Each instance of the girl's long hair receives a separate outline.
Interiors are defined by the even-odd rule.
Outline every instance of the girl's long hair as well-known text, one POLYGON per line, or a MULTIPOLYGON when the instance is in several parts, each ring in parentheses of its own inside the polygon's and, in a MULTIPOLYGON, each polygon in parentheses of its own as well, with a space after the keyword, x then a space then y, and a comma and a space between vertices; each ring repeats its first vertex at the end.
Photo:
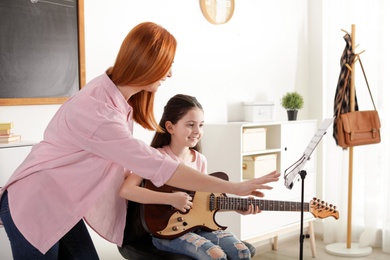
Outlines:
MULTIPOLYGON (((202 106, 195 97, 181 94, 177 94, 170 99, 165 106, 163 114, 159 124, 163 131, 164 132, 156 132, 150 145, 155 148, 160 148, 167 145, 171 144, 171 135, 166 129, 165 124, 168 120, 173 124, 175 124, 183 117, 187 114, 189 110, 196 108, 203 110, 202 106)), ((201 142, 199 141, 195 147, 191 147, 201 153, 201 142)))
MULTIPOLYGON (((115 63, 106 72, 115 85, 120 86, 125 86, 129 85, 136 86, 145 86, 157 82, 167 75, 173 63, 177 44, 176 39, 167 30, 156 24, 151 22, 144 22, 133 28, 128 34, 124 40, 118 53, 115 63)), ((154 99, 155 93, 144 91, 140 91, 132 96, 128 101, 133 109, 133 120, 148 130, 161 131, 161 129, 157 123, 154 116, 154 99)))

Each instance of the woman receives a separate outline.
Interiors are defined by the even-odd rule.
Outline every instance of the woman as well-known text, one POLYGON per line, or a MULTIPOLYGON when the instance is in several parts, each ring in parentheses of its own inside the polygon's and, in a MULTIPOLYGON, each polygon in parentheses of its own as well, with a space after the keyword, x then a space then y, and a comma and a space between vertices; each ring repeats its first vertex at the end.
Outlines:
POLYGON ((123 42, 114 65, 103 74, 90 81, 85 87, 61 106, 45 130, 43 141, 33 147, 30 153, 0 191, 0 218, 9 238, 14 259, 56 259, 60 256, 72 259, 99 259, 85 225, 83 219, 100 235, 109 241, 121 245, 126 216, 126 200, 117 194, 128 172, 133 171, 157 185, 166 183, 186 189, 192 187, 199 190, 232 193, 239 195, 263 195, 258 189, 270 189, 265 183, 278 180, 279 174, 275 173, 261 178, 242 183, 231 183, 207 176, 170 158, 132 136, 133 123, 135 122, 147 129, 161 131, 153 115, 154 94, 162 82, 171 75, 171 66, 174 60, 177 42, 174 37, 165 29, 151 22, 146 22, 138 25, 131 30, 123 42))

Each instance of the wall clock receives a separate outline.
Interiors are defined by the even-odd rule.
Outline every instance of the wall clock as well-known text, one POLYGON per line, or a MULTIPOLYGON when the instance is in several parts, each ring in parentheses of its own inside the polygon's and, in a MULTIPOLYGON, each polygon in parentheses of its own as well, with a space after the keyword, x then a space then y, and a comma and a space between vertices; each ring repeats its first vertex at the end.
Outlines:
POLYGON ((202 12, 204 16, 210 23, 215 24, 222 24, 226 23, 230 20, 233 15, 234 11, 234 0, 200 0, 200 5, 202 12))

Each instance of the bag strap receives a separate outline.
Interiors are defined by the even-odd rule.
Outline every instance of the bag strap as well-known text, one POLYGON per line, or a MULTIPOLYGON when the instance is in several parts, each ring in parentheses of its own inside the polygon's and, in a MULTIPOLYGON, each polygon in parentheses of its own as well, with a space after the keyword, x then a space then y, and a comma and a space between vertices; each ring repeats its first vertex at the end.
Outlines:
POLYGON ((364 69, 359 55, 357 55, 358 57, 359 62, 364 76, 368 89, 373 105, 375 110, 376 110, 376 108, 371 92, 369 85, 364 69))
MULTIPOLYGON (((376 110, 376 108, 369 85, 366 74, 365 73, 364 68, 359 55, 355 55, 357 56, 362 70, 369 93, 375 110, 376 110)), ((341 99, 344 97, 347 83, 348 83, 349 77, 350 75, 350 71, 348 67, 346 78, 345 76, 345 80, 343 88, 343 92, 341 96, 341 99)), ((340 112, 342 100, 341 101, 340 99, 338 106, 338 111, 337 118, 340 114, 340 112)))

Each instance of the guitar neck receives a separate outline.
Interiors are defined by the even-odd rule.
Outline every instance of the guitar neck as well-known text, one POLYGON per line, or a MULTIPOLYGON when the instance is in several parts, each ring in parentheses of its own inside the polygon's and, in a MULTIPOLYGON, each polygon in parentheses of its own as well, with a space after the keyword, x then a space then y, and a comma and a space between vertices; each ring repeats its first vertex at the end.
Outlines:
MULTIPOLYGON (((216 196, 213 193, 210 197, 210 210, 233 210, 244 211, 248 210, 249 206, 252 204, 259 207, 260 210, 265 211, 301 211, 301 207, 302 203, 300 202, 283 201, 267 200, 255 199, 234 197, 216 196)), ((303 203, 303 212, 310 212, 310 203, 303 203)))

